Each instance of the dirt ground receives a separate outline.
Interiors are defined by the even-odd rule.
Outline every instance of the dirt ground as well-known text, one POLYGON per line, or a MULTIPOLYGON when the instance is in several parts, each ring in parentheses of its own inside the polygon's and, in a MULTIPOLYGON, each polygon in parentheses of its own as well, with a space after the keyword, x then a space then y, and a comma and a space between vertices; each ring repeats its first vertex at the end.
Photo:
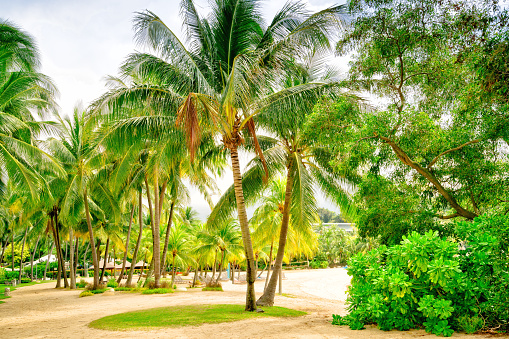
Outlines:
MULTIPOLYGON (((12 297, 0 305, 0 338, 208 338, 340 338, 344 339, 391 338, 437 337, 426 334, 423 330, 383 332, 373 327, 360 331, 353 331, 345 327, 331 326, 332 313, 345 315, 345 292, 350 279, 343 268, 334 269, 291 271, 285 272, 286 278, 283 282, 283 296, 277 296, 274 304, 308 312, 306 316, 295 318, 260 318, 220 324, 201 325, 196 327, 174 328, 145 331, 133 331, 127 332, 98 330, 87 327, 91 321, 108 315, 157 307, 196 304, 210 304, 221 303, 244 304, 246 284, 223 283, 224 292, 203 292, 197 289, 165 295, 146 295, 116 292, 113 296, 97 295, 79 299, 80 290, 72 290, 55 289, 53 282, 20 288, 12 292, 12 297)), ((455 333, 452 338, 463 338, 478 339, 486 337, 477 335, 469 336, 455 333)), ((255 285, 258 296, 263 291, 264 281, 257 281, 255 285)))

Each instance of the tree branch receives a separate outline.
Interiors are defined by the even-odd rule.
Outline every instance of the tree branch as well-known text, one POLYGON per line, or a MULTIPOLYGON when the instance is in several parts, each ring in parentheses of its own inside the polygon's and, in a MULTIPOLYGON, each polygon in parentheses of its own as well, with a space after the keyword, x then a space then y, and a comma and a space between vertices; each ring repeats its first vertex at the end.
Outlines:
POLYGON ((437 162, 440 157, 449 153, 462 149, 462 148, 471 144, 477 143, 481 141, 480 139, 475 139, 461 145, 455 148, 450 149, 441 153, 434 158, 427 167, 428 170, 437 162))

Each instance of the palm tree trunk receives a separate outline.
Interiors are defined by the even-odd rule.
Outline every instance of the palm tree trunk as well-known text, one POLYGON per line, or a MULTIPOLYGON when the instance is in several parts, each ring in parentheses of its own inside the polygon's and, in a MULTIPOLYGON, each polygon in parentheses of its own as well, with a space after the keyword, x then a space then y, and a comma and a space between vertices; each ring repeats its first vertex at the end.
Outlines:
POLYGON ((246 302, 245 309, 247 311, 256 311, 256 298, 254 286, 256 277, 255 274, 254 256, 251 238, 243 193, 242 180, 238 155, 237 146, 234 142, 230 147, 234 186, 239 221, 241 230, 245 253, 247 264, 246 278, 247 282, 246 302))
POLYGON ((70 289, 76 289, 76 278, 74 268, 74 260, 75 262, 74 253, 74 239, 72 227, 70 227, 69 230, 69 238, 70 246, 69 250, 70 258, 70 289))
POLYGON ((138 281, 140 281, 141 278, 144 271, 146 260, 146 253, 143 261, 143 262, 141 271, 139 277, 138 281))
POLYGON ((50 260, 54 246, 54 242, 52 242, 51 247, 48 253, 48 256, 44 272, 44 279, 48 278, 47 277, 47 271, 50 261, 50 260))
MULTIPOLYGON (((20 262, 20 270, 18 278, 18 284, 21 284, 21 279, 23 271, 23 256, 26 239, 28 231, 28 227, 26 227, 25 232, 25 234, 23 238, 23 242, 22 246, 20 262)), ((12 254, 14 257, 14 252, 12 254)))
POLYGON ((173 255, 172 258, 172 276, 171 287, 173 288, 175 281, 176 272, 175 265, 175 257, 177 256, 173 255))
POLYGON ((169 215, 166 232, 165 241, 163 249, 163 253, 161 261, 164 272, 165 271, 166 265, 166 258, 169 240, 170 233, 172 224, 172 221, 174 210, 175 201, 172 201, 170 209, 169 215))
POLYGON ((216 249, 215 254, 212 270, 212 277, 211 279, 213 280, 215 278, 217 262, 217 251, 216 249))
POLYGON ((226 251, 222 251, 222 259, 221 261, 219 273, 215 283, 216 286, 218 286, 219 282, 222 272, 225 258, 226 254, 226 251))
POLYGON ((61 270, 62 270, 61 266, 60 253, 58 250, 58 239, 54 223, 54 219, 52 214, 50 217, 50 226, 52 231, 54 242, 53 240, 53 244, 56 248, 57 266, 57 277, 56 288, 60 288, 61 286, 61 270))
POLYGON ((131 231, 134 213, 135 207, 134 203, 132 207, 129 223, 129 226, 126 241, 126 243, 124 256, 122 266, 119 277, 117 281, 119 285, 121 281, 124 274, 124 272, 127 260, 128 253, 128 249, 131 231))
POLYGON ((271 245, 269 257, 269 259, 267 271, 267 275, 264 288, 264 293, 267 287, 268 281, 269 283, 269 278, 271 270, 272 261, 273 249, 273 241, 272 239, 271 245))
POLYGON ((58 219, 57 212, 56 211, 54 215, 55 223, 54 223, 56 235, 57 249, 58 254, 59 252, 60 262, 61 272, 64 283, 64 288, 67 288, 69 285, 67 278, 65 266, 65 262, 64 257, 62 252, 61 239, 59 230, 58 225, 58 219))
POLYGON ((73 266, 74 273, 73 273, 76 280, 77 272, 77 268, 79 259, 79 239, 77 236, 75 242, 76 244, 75 259, 74 264, 74 268, 73 266))
POLYGON ((194 272, 193 282, 192 283, 192 287, 195 287, 196 286, 196 282, 199 269, 200 265, 198 263, 194 272))
POLYGON ((89 277, 88 272, 88 265, 86 261, 87 254, 88 250, 90 247, 90 242, 89 242, 84 252, 83 256, 84 278, 88 278, 89 277))
MULTIPOLYGON (((30 278, 32 282, 33 280, 33 264, 37 248, 39 240, 40 240, 40 234, 39 234, 36 241, 33 251, 31 255, 31 262, 30 260, 31 271, 30 278)), ((0 261, 1 263, 1 259, 0 261)))
POLYGON ((133 273, 134 273, 135 266, 137 262, 137 257, 139 249, 141 243, 143 227, 143 221, 142 200, 142 193, 140 188, 138 199, 139 199, 139 209, 138 213, 139 227, 139 232, 135 249, 133 255, 131 263, 131 267, 129 273, 128 278, 126 282, 126 287, 129 287, 131 285, 133 273))
POLYGON ((6 247, 7 247, 8 241, 7 239, 5 242, 5 243, 2 244, 2 254, 0 256, 0 263, 3 262, 3 259, 6 247))
POLYGON ((85 188, 84 195, 84 201, 86 217, 90 241, 90 245, 92 250, 92 257, 94 268, 94 275, 93 288, 94 290, 98 288, 99 282, 99 271, 97 253, 95 249, 94 236, 91 220, 88 201, 87 191, 85 188))
POLYGON ((100 281, 102 284, 105 273, 105 269, 107 264, 109 248, 109 244, 110 240, 109 236, 108 236, 105 248, 104 258, 103 265, 99 281, 100 281))
POLYGON ((11 254, 12 262, 11 271, 14 272, 14 239, 14 222, 12 222, 11 239, 11 254))
POLYGON ((268 285, 263 294, 256 303, 260 306, 273 306, 275 296, 275 292, 280 272, 281 271, 287 237, 290 209, 290 205, 294 179, 293 162, 292 157, 290 157, 287 166, 287 178, 283 213, 278 250, 276 256, 276 260, 271 278, 268 285))

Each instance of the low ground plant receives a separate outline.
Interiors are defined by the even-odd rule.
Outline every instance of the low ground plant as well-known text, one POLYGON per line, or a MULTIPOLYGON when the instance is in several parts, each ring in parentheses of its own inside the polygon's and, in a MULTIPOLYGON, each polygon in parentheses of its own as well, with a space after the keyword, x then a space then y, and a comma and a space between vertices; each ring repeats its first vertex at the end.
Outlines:
POLYGON ((87 282, 83 279, 82 279, 75 285, 79 288, 85 288, 87 286, 87 282))
POLYGON ((202 288, 202 291, 223 291, 222 287, 221 286, 217 286, 215 287, 206 287, 202 288))
POLYGON ((90 291, 86 290, 84 291, 82 291, 79 296, 79 298, 90 296, 92 296, 95 294, 90 291))
POLYGON ((112 278, 110 279, 109 279, 106 286, 109 287, 114 288, 118 287, 118 285, 117 281, 113 278, 112 278))
POLYGON ((142 292, 142 294, 162 294, 173 293, 174 291, 173 289, 169 288, 155 288, 153 289, 147 289, 142 292))
POLYGON ((456 225, 458 241, 440 238, 437 232, 429 231, 423 235, 415 232, 405 237, 399 245, 388 247, 382 246, 365 254, 359 253, 350 259, 347 272, 352 278, 347 301, 349 314, 344 317, 333 315, 333 325, 348 325, 353 329, 362 329, 367 324, 376 324, 382 330, 407 330, 423 326, 427 332, 450 337, 454 331, 463 331, 473 333, 482 329, 495 329, 507 332, 509 323, 509 259, 507 255, 509 248, 509 216, 482 216, 471 222, 461 222, 456 225))

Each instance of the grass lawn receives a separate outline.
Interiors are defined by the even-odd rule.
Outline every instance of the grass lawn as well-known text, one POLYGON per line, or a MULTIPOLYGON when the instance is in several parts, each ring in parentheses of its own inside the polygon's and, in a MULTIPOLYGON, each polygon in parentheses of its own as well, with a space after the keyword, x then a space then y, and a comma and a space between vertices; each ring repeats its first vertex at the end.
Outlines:
POLYGON ((89 326, 93 328, 108 330, 138 330, 171 327, 194 326, 200 325, 206 323, 216 323, 229 322, 259 317, 295 317, 307 314, 306 312, 299 311, 281 307, 269 307, 264 309, 265 313, 249 312, 244 312, 244 305, 196 305, 165 307, 118 314, 101 318, 90 323, 89 326))
POLYGON ((25 283, 19 284, 15 286, 0 284, 0 304, 5 302, 1 301, 1 299, 6 299, 11 297, 6 297, 4 293, 5 292, 5 288, 8 287, 10 288, 11 292, 16 289, 21 287, 34 285, 37 284, 51 282, 55 282, 51 280, 49 281, 39 282, 35 282, 25 283))

